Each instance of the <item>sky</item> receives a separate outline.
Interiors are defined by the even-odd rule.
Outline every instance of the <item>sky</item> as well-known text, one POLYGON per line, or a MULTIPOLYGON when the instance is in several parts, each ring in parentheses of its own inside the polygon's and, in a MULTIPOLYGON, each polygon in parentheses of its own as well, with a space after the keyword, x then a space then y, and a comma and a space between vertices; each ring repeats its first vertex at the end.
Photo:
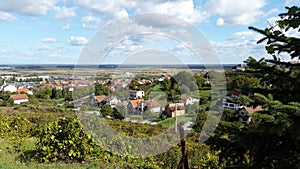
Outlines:
MULTIPOLYGON (((150 63, 150 61, 165 63, 171 62, 171 55, 178 57, 181 63, 219 63, 228 64, 242 63, 250 56, 257 58, 265 57, 271 58, 266 52, 263 44, 255 44, 262 36, 248 29, 249 25, 259 28, 265 28, 273 25, 278 18, 278 14, 285 12, 285 6, 300 6, 300 0, 169 0, 154 0, 148 1, 132 0, 25 0, 0 0, 0 64, 64 64, 89 63, 122 63, 129 59, 132 63, 137 60, 141 63, 150 63), (101 58, 95 62, 95 58, 91 56, 89 44, 93 44, 93 53, 101 58), (218 61, 208 59, 212 58, 214 52, 218 61), (189 30, 192 25, 196 30, 189 30), (141 59, 133 59, 140 56, 141 59)), ((288 59, 285 55, 282 59, 288 59)))

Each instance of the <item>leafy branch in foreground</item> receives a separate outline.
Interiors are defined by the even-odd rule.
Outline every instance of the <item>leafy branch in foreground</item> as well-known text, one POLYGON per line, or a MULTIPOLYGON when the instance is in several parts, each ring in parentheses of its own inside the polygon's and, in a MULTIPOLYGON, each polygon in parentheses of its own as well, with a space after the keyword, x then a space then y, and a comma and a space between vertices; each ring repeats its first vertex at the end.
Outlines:
POLYGON ((265 36, 265 37, 261 39, 256 43, 261 43, 267 41, 266 49, 268 53, 272 54, 274 58, 273 60, 278 61, 278 58, 276 57, 276 53, 277 55, 283 52, 284 52, 288 53, 291 57, 292 59, 297 58, 299 59, 300 55, 300 39, 296 37, 294 37, 288 36, 288 32, 290 32, 293 28, 295 32, 296 31, 300 32, 300 7, 292 6, 294 7, 286 7, 287 11, 286 13, 279 14, 280 20, 277 21, 276 24, 268 28, 263 29, 265 30, 260 29, 250 26, 249 29, 253 30, 265 36))

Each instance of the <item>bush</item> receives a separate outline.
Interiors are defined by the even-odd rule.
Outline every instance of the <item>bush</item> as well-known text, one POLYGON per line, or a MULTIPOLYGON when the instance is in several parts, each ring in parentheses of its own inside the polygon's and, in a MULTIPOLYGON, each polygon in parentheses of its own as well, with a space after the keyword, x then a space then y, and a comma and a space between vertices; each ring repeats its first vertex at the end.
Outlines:
POLYGON ((58 161, 71 162, 82 162, 90 156, 94 150, 94 145, 92 141, 88 135, 84 133, 83 129, 79 121, 74 118, 69 117, 65 118, 62 118, 54 122, 46 124, 38 133, 37 152, 38 152, 37 157, 40 162, 54 162, 58 161))

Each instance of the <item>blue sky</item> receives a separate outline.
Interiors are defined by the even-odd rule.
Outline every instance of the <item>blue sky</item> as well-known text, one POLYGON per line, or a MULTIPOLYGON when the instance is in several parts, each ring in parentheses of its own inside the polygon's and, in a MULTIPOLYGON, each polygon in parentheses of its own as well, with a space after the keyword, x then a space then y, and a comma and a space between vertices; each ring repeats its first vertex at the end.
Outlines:
MULTIPOLYGON (((60 64, 72 64, 77 63, 85 46, 91 38, 98 34, 102 28, 118 19, 123 19, 131 22, 132 16, 137 14, 150 13, 166 14, 195 26, 209 41, 216 52, 221 63, 241 63, 250 55, 256 58, 269 57, 265 52, 263 44, 259 45, 255 43, 261 36, 252 31, 248 30, 248 26, 254 26, 260 28, 265 28, 270 24, 274 24, 278 14, 285 11, 284 6, 300 5, 300 0, 200 0, 196 1, 188 0, 171 0, 173 1, 161 0, 144 1, 136 0, 121 0, 117 1, 109 0, 0 0, 0 25, 1 29, 0 44, 0 64, 51 64, 55 63, 60 64)), ((147 56, 147 52, 143 52, 150 48, 154 48, 183 56, 192 54, 187 48, 181 47, 184 43, 154 36, 142 35, 145 37, 134 37, 131 39, 126 39, 115 46, 104 60, 104 63, 119 63, 125 55, 132 55, 137 56, 138 51, 142 51, 144 57, 151 57, 151 55, 147 56), (146 39, 149 43, 140 43, 146 39)), ((162 23, 162 20, 145 17, 138 23, 135 23, 135 33, 154 30, 159 31, 166 27, 170 26, 175 23, 168 22, 162 23)), ((183 61, 187 63, 195 63, 192 56, 183 61)), ((161 52, 162 57, 165 52, 161 52)))

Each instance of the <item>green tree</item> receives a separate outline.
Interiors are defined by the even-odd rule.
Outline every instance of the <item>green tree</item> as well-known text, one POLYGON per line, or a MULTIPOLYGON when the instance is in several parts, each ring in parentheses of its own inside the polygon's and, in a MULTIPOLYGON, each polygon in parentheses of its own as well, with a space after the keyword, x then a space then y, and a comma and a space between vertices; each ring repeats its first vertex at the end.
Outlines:
POLYGON ((108 95, 109 93, 109 89, 104 85, 100 84, 96 84, 95 87, 95 94, 96 96, 101 95, 108 95))
POLYGON ((113 109, 111 108, 112 107, 106 104, 105 103, 102 107, 101 105, 101 113, 103 117, 112 116, 113 112, 113 109))
POLYGON ((300 75, 299 64, 294 64, 280 60, 279 54, 286 53, 290 55, 291 59, 295 58, 299 59, 300 53, 300 39, 296 37, 288 37, 287 32, 291 29, 296 29, 299 33, 300 17, 300 7, 286 7, 287 12, 279 15, 281 19, 274 25, 263 30, 252 27, 248 27, 260 33, 265 36, 258 43, 267 41, 266 49, 273 57, 273 59, 256 61, 252 58, 248 58, 246 62, 251 73, 260 78, 268 85, 264 92, 272 93, 267 95, 255 94, 252 98, 255 105, 263 105, 264 110, 251 114, 252 118, 249 129, 239 134, 239 141, 235 143, 244 152, 246 150, 250 168, 299 168, 299 156, 300 138, 299 134, 300 124, 300 112, 299 114, 300 107, 298 102, 300 99, 299 79, 300 75))
POLYGON ((290 29, 294 29, 298 31, 299 33, 300 29, 300 7, 295 6, 291 7, 286 7, 287 12, 285 13, 279 14, 280 20, 277 21, 276 24, 268 28, 265 28, 264 30, 253 27, 249 27, 249 29, 253 30, 260 33, 261 34, 265 37, 258 41, 258 44, 262 42, 267 41, 266 50, 271 54, 274 56, 273 63, 282 64, 288 64, 283 62, 282 62, 278 59, 278 55, 283 52, 287 53, 291 56, 292 60, 294 58, 299 58, 300 56, 300 39, 296 37, 294 37, 288 36, 288 32, 290 29))
POLYGON ((249 149, 249 153, 252 159, 252 168, 299 168, 300 137, 299 133, 300 125, 298 122, 300 121, 300 104, 293 102, 288 104, 284 104, 277 100, 273 100, 272 96, 270 95, 266 97, 260 94, 255 94, 254 96, 256 101, 264 105, 264 110, 256 113, 252 114, 252 121, 250 127, 248 131, 241 140, 241 143, 246 142, 248 143, 243 146, 248 149, 249 149))
POLYGON ((124 115, 115 108, 113 108, 112 117, 116 119, 123 120, 125 118, 124 115))
POLYGON ((50 99, 52 96, 52 88, 50 87, 38 87, 40 88, 35 88, 33 92, 36 97, 40 99, 50 99))
POLYGON ((254 65, 256 61, 252 58, 249 58, 245 61, 250 69, 260 69, 253 72, 266 84, 271 87, 269 92, 273 94, 274 98, 279 99, 286 103, 293 101, 300 101, 300 68, 299 64, 294 64, 291 62, 281 61, 280 56, 281 53, 289 54, 292 60, 294 57, 299 59, 300 53, 300 39, 296 36, 289 36, 288 32, 292 29, 294 29, 299 32, 300 30, 300 8, 295 6, 291 7, 286 7, 287 11, 286 13, 279 14, 280 19, 274 25, 264 29, 264 30, 253 27, 248 28, 255 31, 265 36, 257 42, 259 43, 267 41, 266 49, 273 57, 273 59, 263 60, 257 61, 261 63, 261 64, 254 65))

